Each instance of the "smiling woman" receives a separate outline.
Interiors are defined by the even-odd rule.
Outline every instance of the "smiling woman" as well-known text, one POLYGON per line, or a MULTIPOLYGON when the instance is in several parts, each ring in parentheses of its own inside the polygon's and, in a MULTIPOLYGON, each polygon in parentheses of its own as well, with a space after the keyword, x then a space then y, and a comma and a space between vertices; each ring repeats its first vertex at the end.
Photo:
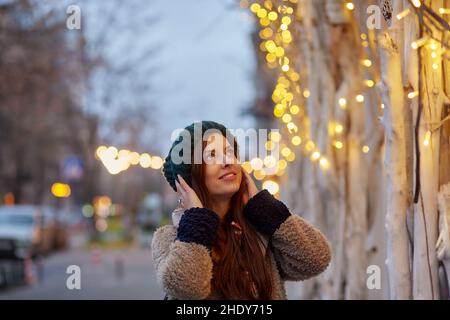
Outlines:
MULTIPOLYGON (((158 280, 170 299, 286 299, 284 280, 302 280, 320 274, 327 266, 331 258, 331 251, 328 242, 322 234, 299 216, 291 214, 288 208, 280 201, 276 199, 266 190, 259 191, 251 178, 242 168, 238 160, 238 151, 237 142, 224 126, 211 121, 202 121, 202 140, 192 141, 191 160, 187 163, 173 164, 170 151, 163 169, 166 178, 174 190, 178 192, 182 206, 173 212, 173 224, 162 227, 155 232, 152 243, 152 252, 158 280), (203 157, 202 163, 193 163, 194 154, 200 150, 203 157), (214 128, 215 132, 203 137, 204 133, 214 128)), ((186 131, 193 133, 194 125, 186 127, 186 131)), ((183 141, 177 138, 171 150, 183 141)))

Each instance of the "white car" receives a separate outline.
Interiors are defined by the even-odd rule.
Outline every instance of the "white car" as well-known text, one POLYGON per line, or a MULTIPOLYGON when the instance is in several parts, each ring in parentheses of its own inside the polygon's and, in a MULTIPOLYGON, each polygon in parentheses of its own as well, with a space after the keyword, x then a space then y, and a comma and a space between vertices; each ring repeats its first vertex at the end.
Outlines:
POLYGON ((41 239, 40 220, 41 222, 41 211, 38 207, 30 205, 16 205, 14 206, 0 206, 0 257, 22 259, 29 257, 33 257, 37 252, 41 239))

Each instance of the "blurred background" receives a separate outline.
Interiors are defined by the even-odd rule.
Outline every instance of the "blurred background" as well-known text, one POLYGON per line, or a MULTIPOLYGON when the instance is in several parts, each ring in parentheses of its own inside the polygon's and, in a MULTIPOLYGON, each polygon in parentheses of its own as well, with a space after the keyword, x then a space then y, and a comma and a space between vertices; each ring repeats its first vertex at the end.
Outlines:
POLYGON ((163 294, 156 285, 149 247, 153 231, 161 224, 170 223, 170 214, 176 205, 176 198, 161 174, 162 162, 171 144, 172 132, 197 120, 206 119, 218 121, 231 128, 247 128, 255 125, 250 111, 255 102, 255 55, 251 36, 254 28, 250 14, 234 1, 140 1, 62 1, 0 0, 0 299, 43 298, 56 299, 89 298, 161 299, 163 294), (80 265, 82 276, 82 290, 67 290, 66 285, 68 265, 80 265), (125 161, 110 160, 107 155, 122 157, 125 161))
POLYGON ((197 120, 215 120, 232 129, 265 129, 272 132, 256 145, 245 146, 243 167, 259 185, 286 203, 293 213, 301 215, 324 233, 332 244, 333 258, 328 269, 319 276, 303 282, 286 282, 289 299, 450 299, 450 26, 450 0, 174 0, 169 2, 162 0, 76 0, 0 0, 0 299, 162 299, 164 294, 157 285, 151 259, 150 243, 156 227, 169 223, 178 198, 160 173, 175 132, 197 120), (68 290, 67 281, 73 275, 70 266, 81 269, 81 290, 68 290), (266 154, 279 149, 279 158, 266 154))

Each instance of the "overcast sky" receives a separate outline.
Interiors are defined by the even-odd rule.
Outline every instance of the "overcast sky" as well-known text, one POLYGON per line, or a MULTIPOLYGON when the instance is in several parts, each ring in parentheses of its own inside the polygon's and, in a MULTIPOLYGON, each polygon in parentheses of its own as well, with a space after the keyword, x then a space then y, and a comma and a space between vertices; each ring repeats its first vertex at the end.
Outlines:
MULTIPOLYGON (((153 149, 164 155, 170 146, 170 136, 174 129, 184 127, 196 120, 215 120, 231 128, 248 128, 253 126, 253 119, 249 116, 243 117, 240 112, 252 104, 255 94, 253 75, 255 67, 255 59, 250 37, 253 26, 248 14, 240 8, 237 0, 133 0, 125 1, 121 8, 113 11, 118 16, 111 28, 113 35, 101 50, 107 53, 112 64, 121 64, 121 60, 144 53, 147 48, 158 47, 156 53, 148 56, 137 69, 136 77, 149 79, 151 103, 154 107, 148 109, 151 114, 151 128, 146 133, 147 138, 154 143, 153 149), (128 27, 132 24, 139 25, 139 30, 128 27)), ((96 38, 102 29, 109 10, 107 2, 103 0, 92 0, 82 4, 82 12, 88 36, 96 38)), ((100 85, 97 89, 94 82, 93 90, 100 90, 100 85)), ((89 105, 94 109, 102 107, 89 105)), ((119 103, 119 109, 125 103, 119 103)), ((121 83, 122 89, 127 85, 121 83)))

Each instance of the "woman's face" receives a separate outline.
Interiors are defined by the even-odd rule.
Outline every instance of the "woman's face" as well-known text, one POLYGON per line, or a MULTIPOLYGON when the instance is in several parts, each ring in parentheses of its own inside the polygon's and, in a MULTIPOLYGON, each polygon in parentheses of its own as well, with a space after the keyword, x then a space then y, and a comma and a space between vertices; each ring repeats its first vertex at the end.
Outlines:
POLYGON ((208 136, 207 144, 203 153, 203 159, 205 163, 205 183, 209 193, 213 197, 228 197, 230 198, 239 190, 242 177, 242 169, 234 153, 233 147, 224 136, 218 133, 213 133, 208 136))

